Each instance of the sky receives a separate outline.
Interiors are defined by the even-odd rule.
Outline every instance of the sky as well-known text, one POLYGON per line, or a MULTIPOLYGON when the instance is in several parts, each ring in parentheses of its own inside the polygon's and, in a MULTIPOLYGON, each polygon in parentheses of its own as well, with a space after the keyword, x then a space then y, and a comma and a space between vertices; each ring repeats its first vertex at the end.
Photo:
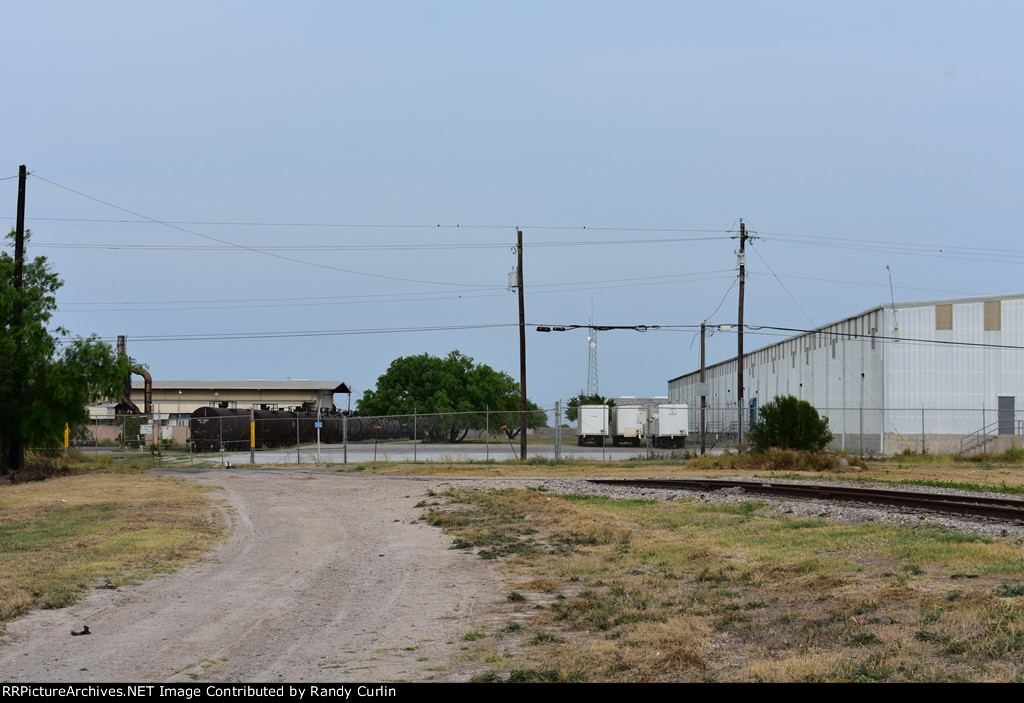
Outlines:
MULTIPOLYGON (((737 321, 737 249, 740 218, 755 237, 747 246, 746 324, 812 328, 884 303, 1024 292, 1018 222, 1024 221, 1024 54, 1019 41, 1024 5, 1016 1, 942 2, 514 2, 52 2, 0 6, 7 58, 0 65, 0 218, 14 227, 18 165, 26 164, 29 256, 46 256, 65 282, 53 321, 78 335, 127 336, 129 352, 159 380, 329 379, 348 382, 357 399, 398 356, 456 350, 518 378, 518 296, 508 290, 518 226, 523 232, 529 398, 547 408, 587 387, 588 330, 538 333, 537 325, 661 326, 598 332, 599 391, 606 396, 666 396, 668 380, 699 367, 698 324, 729 325, 737 321)), ((736 331, 719 331, 708 340, 709 364, 736 355, 736 331)), ((764 330, 747 330, 747 351, 778 340, 764 330)))

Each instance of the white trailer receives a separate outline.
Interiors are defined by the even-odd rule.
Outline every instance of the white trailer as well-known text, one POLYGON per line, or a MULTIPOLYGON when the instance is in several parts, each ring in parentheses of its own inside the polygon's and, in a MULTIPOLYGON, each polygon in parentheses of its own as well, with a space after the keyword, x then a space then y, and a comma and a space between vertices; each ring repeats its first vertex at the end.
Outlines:
POLYGON ((684 403, 662 403, 651 407, 651 433, 654 446, 660 448, 680 448, 684 446, 688 433, 688 405, 684 403))
POLYGON ((609 435, 609 405, 580 405, 578 409, 578 446, 583 446, 587 444, 592 444, 603 447, 605 438, 609 435))
POLYGON ((641 441, 646 435, 646 427, 648 419, 648 407, 640 405, 623 405, 611 407, 611 433, 613 445, 618 446, 624 443, 630 443, 635 447, 639 447, 641 441))

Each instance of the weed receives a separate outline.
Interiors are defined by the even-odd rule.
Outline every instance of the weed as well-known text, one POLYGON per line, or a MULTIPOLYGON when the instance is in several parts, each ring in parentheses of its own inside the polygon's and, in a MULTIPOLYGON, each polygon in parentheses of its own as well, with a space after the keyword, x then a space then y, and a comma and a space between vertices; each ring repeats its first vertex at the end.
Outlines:
POLYGON ((475 674, 468 680, 472 683, 501 683, 503 680, 498 672, 492 670, 486 672, 475 674))
POLYGON ((530 640, 529 644, 533 645, 537 645, 551 643, 565 643, 566 640, 555 635, 547 633, 539 633, 530 640))
POLYGON ((1015 597, 1024 595, 1024 583, 1019 583, 1012 585, 1004 581, 995 590, 995 595, 1002 597, 1015 597))
POLYGON ((516 603, 522 602, 526 601, 526 597, 522 594, 516 591, 512 591, 507 594, 506 598, 509 602, 516 603))
POLYGON ((481 626, 477 626, 463 633, 462 639, 466 641, 476 641, 486 637, 486 630, 481 626))
MULTIPOLYGON (((538 491, 457 491, 431 514, 430 521, 484 548, 504 553, 515 592, 547 592, 557 596, 530 613, 530 626, 537 629, 522 644, 542 647, 544 666, 524 667, 500 676, 509 680, 570 680, 584 674, 599 680, 630 681, 756 680, 773 681, 980 680, 1011 676, 1024 649, 1024 608, 1011 599, 1024 563, 1013 543, 927 527, 908 528, 880 523, 851 525, 773 515, 758 501, 731 505, 546 495, 538 491), (960 589, 950 590, 948 578, 964 573, 978 574, 980 580, 959 582, 960 589), (993 586, 1000 576, 1008 580, 997 591, 993 586), (735 661, 749 662, 738 670, 735 661)), ((523 632, 522 625, 509 621, 499 632, 523 632)))
POLYGON ((510 672, 508 682, 513 683, 534 682, 557 683, 564 682, 568 680, 556 669, 539 670, 535 669, 515 669, 510 672))
POLYGON ((95 470, 50 481, 4 487, 0 526, 0 624, 37 607, 60 608, 73 604, 88 592, 90 584, 102 583, 102 589, 138 581, 155 573, 169 571, 205 552, 218 536, 221 528, 206 518, 209 503, 204 493, 192 485, 138 472, 95 470))
POLYGON ((852 646, 864 646, 877 644, 881 644, 881 639, 873 633, 869 632, 860 632, 849 638, 849 644, 852 646))

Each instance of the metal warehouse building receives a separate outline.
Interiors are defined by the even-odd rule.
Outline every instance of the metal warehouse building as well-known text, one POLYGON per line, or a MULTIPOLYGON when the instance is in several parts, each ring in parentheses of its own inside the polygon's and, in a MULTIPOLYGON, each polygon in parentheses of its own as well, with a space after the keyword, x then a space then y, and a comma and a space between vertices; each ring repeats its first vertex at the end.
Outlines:
MULTIPOLYGON (((938 452, 1006 449, 1022 431, 1024 420, 1017 407, 1024 396, 1024 294, 879 305, 861 313, 743 355, 745 405, 750 404, 743 414, 745 430, 756 415, 756 407, 787 393, 808 401, 829 419, 835 447, 857 452, 895 453, 906 450, 938 452)), ((737 362, 735 358, 706 368, 707 432, 717 434, 736 434, 738 419, 736 399, 737 362)), ((699 370, 668 381, 669 402, 687 402, 694 411, 700 406, 701 387, 699 370)), ((691 433, 699 433, 700 412, 690 412, 691 433)))

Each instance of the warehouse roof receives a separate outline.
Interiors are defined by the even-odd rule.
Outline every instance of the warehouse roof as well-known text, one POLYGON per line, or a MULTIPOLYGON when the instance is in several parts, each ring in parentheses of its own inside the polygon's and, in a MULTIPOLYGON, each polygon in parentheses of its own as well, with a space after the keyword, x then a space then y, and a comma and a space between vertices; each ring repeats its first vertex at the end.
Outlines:
MULTIPOLYGON (((296 390, 326 390, 330 389, 335 393, 350 393, 351 390, 346 383, 334 380, 306 380, 270 381, 263 379, 252 379, 244 381, 202 380, 153 380, 153 389, 212 390, 220 389, 229 390, 279 390, 283 391, 296 390)), ((143 379, 133 378, 131 387, 141 389, 145 386, 143 379)))

